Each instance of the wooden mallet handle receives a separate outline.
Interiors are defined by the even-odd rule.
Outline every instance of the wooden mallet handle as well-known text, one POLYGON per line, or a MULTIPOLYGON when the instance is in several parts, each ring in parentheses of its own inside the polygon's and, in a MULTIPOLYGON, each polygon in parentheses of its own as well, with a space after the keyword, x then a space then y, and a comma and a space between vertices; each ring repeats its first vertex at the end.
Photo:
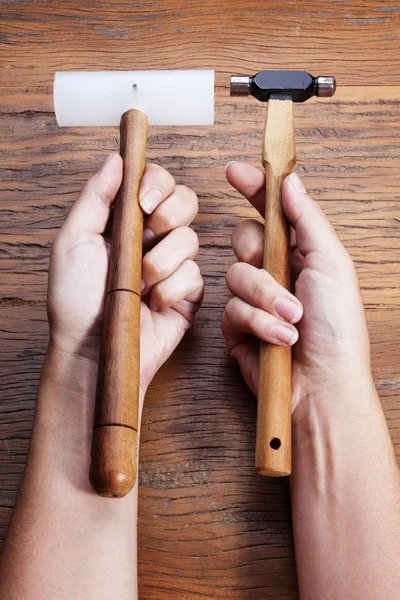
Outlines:
MULTIPOLYGON (((279 99, 271 98, 268 103, 268 111, 265 125, 262 160, 266 173, 265 238, 264 245, 263 266, 280 284, 289 289, 290 285, 290 229, 281 206, 281 191, 283 179, 290 173, 295 163, 295 150, 293 108, 292 99, 279 99)), ((256 471, 262 475, 275 476, 289 475, 291 471, 291 348, 275 346, 261 341, 260 346, 259 373, 259 383, 256 442, 256 471)))
POLYGON ((91 459, 90 480, 95 492, 106 497, 121 497, 127 494, 135 484, 137 475, 137 458, 140 364, 140 317, 143 215, 138 201, 139 189, 145 166, 146 147, 148 124, 146 115, 139 110, 130 110, 122 115, 120 126, 120 152, 123 159, 123 180, 115 201, 110 262, 104 312, 103 335, 99 364, 91 459))

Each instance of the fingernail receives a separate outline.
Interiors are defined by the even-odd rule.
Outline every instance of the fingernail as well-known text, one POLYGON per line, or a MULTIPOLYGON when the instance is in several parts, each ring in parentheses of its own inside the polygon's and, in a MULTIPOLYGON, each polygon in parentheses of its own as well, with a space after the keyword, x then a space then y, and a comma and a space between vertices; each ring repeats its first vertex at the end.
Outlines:
POLYGON ((300 178, 296 173, 291 173, 289 177, 289 179, 293 186, 297 192, 304 193, 306 192, 306 188, 304 187, 303 183, 300 178))
POLYGON ((141 280, 141 292, 143 292, 144 288, 145 290, 146 285, 144 281, 145 280, 141 280))
POLYGON ((145 194, 143 198, 139 199, 140 204, 144 212, 151 214, 155 209, 159 205, 163 199, 163 192, 158 188, 154 188, 145 194))
POLYGON ((149 302, 149 307, 151 311, 157 312, 159 309, 159 307, 155 304, 151 302, 150 304, 149 302))
POLYGON ((153 231, 149 228, 145 228, 143 231, 143 244, 146 245, 151 243, 156 237, 153 231))
POLYGON ((107 164, 111 161, 114 155, 114 153, 110 153, 105 160, 99 170, 99 172, 103 171, 103 170, 107 164))
POLYGON ((280 342, 286 345, 293 345, 297 341, 298 337, 298 333, 297 331, 283 325, 275 325, 271 330, 272 335, 280 342))
POLYGON ((300 306, 289 298, 285 298, 277 298, 274 302, 274 307, 277 314, 284 319, 292 323, 296 323, 301 319, 302 315, 302 310, 300 306))
POLYGON ((225 169, 225 174, 229 166, 230 165, 237 162, 236 160, 231 160, 233 161, 230 161, 226 164, 225 169))

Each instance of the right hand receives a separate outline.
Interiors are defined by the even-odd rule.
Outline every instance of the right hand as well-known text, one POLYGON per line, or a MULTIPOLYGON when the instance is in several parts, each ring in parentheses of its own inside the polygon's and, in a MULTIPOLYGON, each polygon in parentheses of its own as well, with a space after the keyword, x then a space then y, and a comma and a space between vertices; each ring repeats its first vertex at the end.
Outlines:
MULTIPOLYGON (((372 381, 369 350, 369 341, 360 290, 353 262, 326 217, 316 203, 309 198, 299 177, 293 173, 284 180, 282 192, 282 207, 291 225, 293 294, 281 286, 262 267, 264 226, 256 220, 244 220, 234 230, 232 240, 233 250, 239 262, 231 266, 225 279, 233 297, 227 304, 223 315, 222 328, 230 353, 238 362, 245 380, 254 394, 258 391, 258 338, 275 345, 293 345, 292 382, 292 405, 294 426, 312 410, 318 412, 326 399, 326 390, 335 389, 358 377, 372 381)), ((265 197, 265 176, 259 170, 245 163, 234 162, 227 167, 227 179, 263 216, 265 197)))

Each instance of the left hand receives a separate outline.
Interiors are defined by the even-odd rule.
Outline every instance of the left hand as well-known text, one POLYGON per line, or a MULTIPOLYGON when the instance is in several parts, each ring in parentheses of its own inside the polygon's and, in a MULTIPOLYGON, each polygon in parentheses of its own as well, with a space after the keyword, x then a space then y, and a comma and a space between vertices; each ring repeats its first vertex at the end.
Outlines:
MULTIPOLYGON (((349 415, 350 403, 357 419, 365 408, 360 397, 347 404, 347 394, 342 393, 341 397, 346 398, 346 402, 327 401, 328 390, 339 397, 338 390, 348 388, 349 382, 356 382, 365 389, 374 389, 371 372, 369 341, 359 284, 353 262, 322 210, 308 195, 298 176, 293 173, 282 184, 282 208, 291 226, 292 251, 291 258, 293 293, 281 286, 263 267, 264 226, 256 220, 243 220, 233 231, 232 248, 239 262, 231 266, 226 277, 228 287, 233 294, 224 311, 222 326, 229 351, 239 364, 246 382, 253 393, 258 394, 259 362, 259 340, 281 346, 294 346, 292 356, 292 394, 293 426, 305 423, 305 435, 311 418, 321 418, 320 423, 328 426, 334 412, 349 415)), ((233 162, 227 169, 227 180, 251 202, 260 214, 264 215, 265 199, 265 174, 245 163, 233 162)))
MULTIPOLYGON (((141 389, 143 394, 157 370, 170 355, 192 323, 203 297, 203 281, 197 264, 193 261, 198 251, 198 236, 188 226, 197 214, 198 205, 195 193, 185 186, 177 186, 172 176, 160 166, 147 164, 140 190, 140 200, 143 210, 150 215, 144 220, 144 254, 142 274, 144 285, 141 307, 141 389)), ((111 154, 97 173, 86 184, 55 239, 52 250, 49 273, 48 306, 51 344, 62 351, 97 361, 101 340, 101 330, 107 273, 110 253, 110 241, 103 236, 110 214, 110 209, 122 179, 122 159, 118 154, 111 154)))

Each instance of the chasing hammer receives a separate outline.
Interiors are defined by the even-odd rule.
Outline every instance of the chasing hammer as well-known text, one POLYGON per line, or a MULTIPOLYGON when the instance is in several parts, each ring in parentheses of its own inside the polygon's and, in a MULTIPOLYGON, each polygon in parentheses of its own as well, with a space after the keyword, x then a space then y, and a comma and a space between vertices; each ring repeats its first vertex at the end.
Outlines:
POLYGON ((111 252, 105 301, 102 346, 100 354, 91 456, 90 480, 95 492, 106 497, 121 497, 127 494, 134 485, 137 477, 137 455, 139 423, 140 341, 141 278, 142 259, 143 216, 138 199, 140 184, 144 171, 148 125, 212 125, 214 118, 214 70, 184 70, 180 71, 128 71, 62 72, 56 73, 54 85, 54 104, 57 121, 60 126, 120 126, 120 153, 123 159, 123 180, 115 200, 111 252))
MULTIPOLYGON (((267 71, 263 70, 253 76, 231 76, 230 96, 253 96, 263 102, 269 102, 263 140, 262 161, 266 173, 265 228, 263 267, 285 288, 290 289, 290 228, 282 209, 281 200, 281 189, 283 180, 292 170, 296 162, 293 108, 293 102, 303 102, 313 96, 332 97, 336 88, 335 78, 331 77, 312 77, 308 72, 292 71, 267 71)), ((258 474, 272 476, 283 476, 291 474, 291 348, 276 346, 260 341, 259 376, 255 467, 258 474)))

